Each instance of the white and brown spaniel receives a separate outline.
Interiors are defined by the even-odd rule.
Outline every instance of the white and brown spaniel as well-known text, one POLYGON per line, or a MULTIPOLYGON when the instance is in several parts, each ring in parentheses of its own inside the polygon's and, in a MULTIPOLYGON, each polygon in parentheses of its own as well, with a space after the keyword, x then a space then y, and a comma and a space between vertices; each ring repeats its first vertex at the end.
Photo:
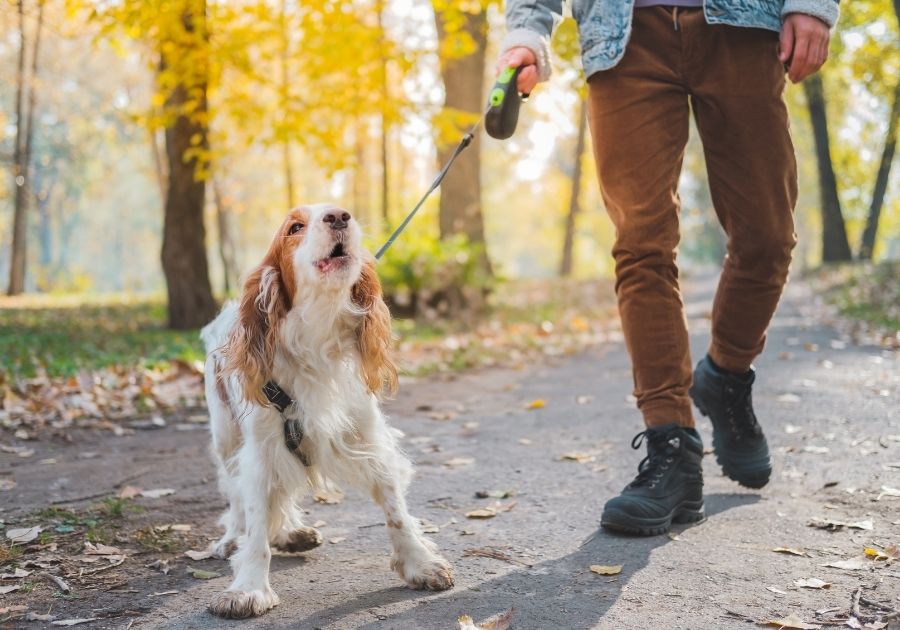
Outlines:
POLYGON ((391 566, 411 588, 441 590, 453 587, 452 569, 408 512, 404 496, 413 468, 397 445, 398 431, 389 426, 379 407, 379 393, 397 389, 397 371, 391 359, 390 315, 382 297, 373 257, 362 248, 360 228, 348 212, 327 204, 292 209, 279 229, 263 261, 247 278, 239 303, 230 303, 201 333, 207 349, 205 380, 213 447, 219 470, 220 488, 230 504, 222 519, 226 534, 213 547, 218 557, 232 557, 234 580, 227 590, 215 596, 208 609, 222 617, 243 618, 262 614, 279 602, 269 583, 270 545, 285 551, 303 551, 322 543, 320 532, 302 524, 297 502, 306 491, 321 489, 331 480, 365 490, 383 508, 393 551, 391 566))

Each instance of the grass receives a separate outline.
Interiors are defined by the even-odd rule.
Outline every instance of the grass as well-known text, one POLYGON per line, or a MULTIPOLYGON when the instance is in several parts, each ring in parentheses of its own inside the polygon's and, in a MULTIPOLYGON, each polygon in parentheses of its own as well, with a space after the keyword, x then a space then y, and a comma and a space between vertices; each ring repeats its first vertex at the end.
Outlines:
MULTIPOLYGON (((14 298, 0 298, 0 382, 5 378, 30 377, 43 373, 50 378, 69 377, 81 371, 115 367, 127 368, 162 367, 174 360, 195 361, 203 359, 203 349, 197 331, 172 331, 165 328, 165 305, 162 299, 121 295, 97 296, 73 295, 30 295, 14 298)), ((491 296, 488 310, 479 316, 432 322, 395 319, 395 330, 402 341, 417 344, 439 344, 449 335, 464 333, 486 323, 508 326, 517 324, 539 326, 544 322, 555 322, 576 313, 605 318, 612 295, 607 283, 566 281, 518 281, 501 283, 491 296)), ((414 373, 422 374, 441 369, 460 370, 479 364, 482 348, 476 345, 456 351, 449 359, 421 365, 414 373)), ((535 339, 520 333, 517 344, 527 347, 534 344, 535 339)))
POLYGON ((812 274, 811 280, 818 293, 821 293, 826 301, 836 306, 842 315, 865 322, 875 327, 891 333, 900 332, 900 261, 888 261, 880 263, 852 264, 824 267, 812 274))
POLYGON ((202 360, 203 352, 197 331, 173 331, 165 329, 165 305, 162 300, 124 296, 26 296, 0 299, 0 372, 11 377, 34 377, 41 369, 50 377, 70 376, 83 369, 91 370, 113 366, 136 367, 154 367, 176 359, 189 361, 202 360))

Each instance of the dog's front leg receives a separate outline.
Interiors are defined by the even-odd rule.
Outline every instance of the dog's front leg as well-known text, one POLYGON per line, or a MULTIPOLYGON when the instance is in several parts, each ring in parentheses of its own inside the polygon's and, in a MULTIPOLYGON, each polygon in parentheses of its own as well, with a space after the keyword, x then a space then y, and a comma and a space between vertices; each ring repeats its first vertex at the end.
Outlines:
POLYGON ((280 528, 281 501, 283 492, 275 486, 269 465, 272 460, 255 441, 249 440, 241 447, 238 480, 245 515, 246 533, 231 561, 235 577, 228 590, 217 595, 209 606, 210 613, 227 618, 245 618, 261 615, 279 603, 278 597, 270 587, 268 574, 271 556, 269 541, 271 530, 280 528))

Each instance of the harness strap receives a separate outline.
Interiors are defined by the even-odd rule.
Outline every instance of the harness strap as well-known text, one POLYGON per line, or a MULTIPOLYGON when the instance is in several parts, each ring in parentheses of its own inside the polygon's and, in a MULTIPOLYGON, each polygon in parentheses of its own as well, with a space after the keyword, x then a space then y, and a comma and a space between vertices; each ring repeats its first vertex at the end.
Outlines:
POLYGON ((263 387, 263 392, 269 401, 282 415, 285 443, 288 449, 301 460, 304 466, 309 467, 310 463, 308 457, 300 449, 304 435, 301 422, 297 419, 287 418, 284 414, 285 410, 293 404, 294 400, 274 381, 269 381, 263 387))

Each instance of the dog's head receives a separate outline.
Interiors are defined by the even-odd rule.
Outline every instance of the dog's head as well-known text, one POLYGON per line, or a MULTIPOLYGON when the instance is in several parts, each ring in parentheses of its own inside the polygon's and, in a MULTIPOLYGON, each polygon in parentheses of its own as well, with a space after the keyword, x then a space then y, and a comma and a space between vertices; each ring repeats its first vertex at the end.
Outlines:
MULTIPOLYGON (((360 375, 372 392, 395 391, 397 383, 397 372, 390 356, 391 344, 390 314, 384 302, 373 258, 363 247, 361 229, 348 211, 326 204, 299 207, 289 212, 276 234, 262 262, 246 279, 240 301, 238 322, 226 346, 227 370, 237 374, 247 399, 266 404, 261 388, 271 377, 272 364, 278 344, 280 326, 292 310, 299 308, 304 300, 327 299, 337 307, 350 306, 349 312, 357 313, 356 338, 360 359, 360 375)), ((308 321, 303 326, 314 326, 320 322, 308 321)))

